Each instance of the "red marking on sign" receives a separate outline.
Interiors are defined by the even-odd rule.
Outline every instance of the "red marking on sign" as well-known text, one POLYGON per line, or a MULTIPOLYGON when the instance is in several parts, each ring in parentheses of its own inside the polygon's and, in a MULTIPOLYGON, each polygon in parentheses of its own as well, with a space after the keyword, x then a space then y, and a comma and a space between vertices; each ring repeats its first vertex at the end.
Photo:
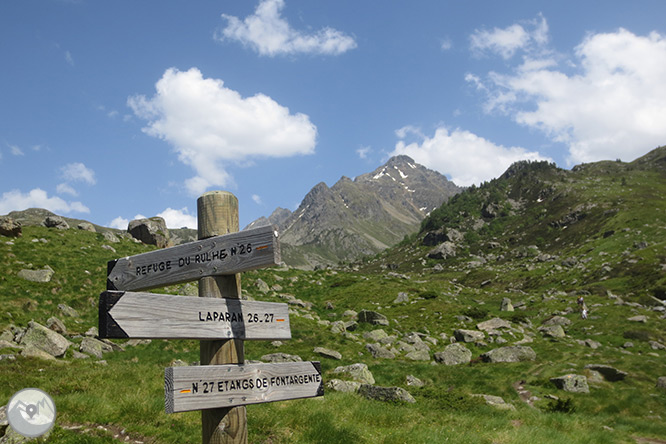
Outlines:
POLYGON ((283 322, 286 320, 284 319, 276 319, 276 322, 283 322))
POLYGON ((191 393, 191 390, 187 389, 188 390, 180 390, 180 393, 191 393))
POLYGON ((256 250, 260 250, 267 249, 268 247, 268 245, 264 245, 266 246, 261 246, 256 248, 256 250))

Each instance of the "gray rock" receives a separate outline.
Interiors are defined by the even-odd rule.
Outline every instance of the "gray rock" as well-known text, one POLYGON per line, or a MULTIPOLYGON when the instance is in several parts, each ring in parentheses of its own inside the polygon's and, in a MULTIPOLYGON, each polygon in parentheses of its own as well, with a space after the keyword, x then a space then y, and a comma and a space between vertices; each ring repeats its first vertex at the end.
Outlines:
POLYGON ((590 348, 595 349, 599 348, 602 344, 600 342, 587 338, 584 342, 585 345, 590 348))
POLYGON ((369 323, 373 325, 377 325, 388 326, 389 322, 387 318, 383 315, 377 312, 368 310, 362 310, 357 314, 358 322, 363 323, 369 323))
POLYGON ((334 334, 341 334, 345 332, 346 331, 345 324, 343 321, 335 321, 331 326, 331 332, 334 334))
POLYGON ((484 399, 486 404, 501 410, 515 410, 515 406, 511 404, 506 403, 501 397, 492 395, 482 394, 471 394, 472 397, 480 397, 484 399))
POLYGON ((407 386, 419 387, 423 387, 425 385, 423 381, 416 377, 412 375, 407 375, 406 378, 406 382, 407 386))
POLYGON ((302 358, 296 355, 292 355, 284 353, 274 353, 270 354, 262 355, 261 360, 273 363, 284 362, 301 362, 302 358))
POLYGON ((337 392, 350 393, 357 393, 361 385, 361 382, 351 381, 346 381, 338 379, 331 379, 326 382, 326 388, 337 392))
POLYGON ((462 329, 458 329, 454 331, 454 335, 457 341, 462 342, 470 343, 474 342, 483 341, 485 338, 485 334, 479 331, 462 329))
POLYGON ((663 390, 666 390, 666 376, 662 376, 657 379, 656 388, 663 390))
POLYGON ((501 328, 511 329, 511 324, 507 321, 497 317, 477 324, 477 329, 488 332, 488 331, 497 330, 501 328))
POLYGON ((546 337, 559 338, 564 338, 566 335, 564 330, 561 325, 551 325, 547 326, 539 327, 539 331, 546 337))
POLYGON ((120 241, 120 239, 112 232, 108 231, 104 231, 102 234, 105 240, 111 243, 119 243, 120 241))
POLYGON ((434 357, 437 362, 447 365, 453 365, 466 364, 470 362, 472 357, 472 352, 460 343, 454 343, 445 347, 444 351, 435 353, 434 357))
POLYGON ((514 308, 511 302, 510 298, 503 298, 500 307, 500 311, 504 311, 513 312, 514 308))
POLYGON ((43 326, 33 321, 30 321, 27 329, 21 340, 20 344, 25 346, 27 348, 32 346, 49 354, 54 357, 62 357, 71 343, 64 337, 58 333, 43 326))
POLYGON ((542 323, 543 326, 559 325, 564 327, 569 325, 571 324, 571 320, 562 316, 553 316, 542 323))
POLYGON ((46 360, 55 360, 56 358, 52 355, 45 351, 40 349, 33 345, 26 345, 21 352, 21 356, 25 357, 29 357, 41 359, 46 360))
POLYGON ((325 348, 321 347, 315 347, 313 351, 323 357, 329 358, 337 360, 341 360, 343 356, 339 352, 325 348))
POLYGON ((79 313, 74 309, 65 304, 62 304, 62 303, 57 306, 63 315, 70 317, 79 317, 79 313))
POLYGON ((625 379, 628 374, 615 368, 608 365, 594 364, 589 364, 584 367, 586 369, 597 371, 602 374, 605 379, 609 381, 614 382, 619 381, 625 379))
POLYGON ((94 338, 88 337, 84 337, 80 345, 79 351, 96 357, 101 360, 104 352, 109 352, 113 349, 107 344, 101 341, 94 338))
POLYGON ((430 251, 427 256, 432 259, 445 259, 451 257, 456 257, 456 246, 453 242, 445 241, 430 251))
POLYGON ((0 235, 10 237, 18 237, 22 236, 22 227, 20 222, 16 221, 9 217, 0 217, 0 235))
POLYGON ((404 389, 399 387, 383 387, 366 384, 362 384, 359 389, 358 393, 362 396, 368 399, 389 402, 396 402, 416 403, 415 399, 404 389))
POLYGON ((532 348, 528 346, 508 346, 491 350, 481 355, 482 360, 486 362, 496 363, 530 361, 536 359, 536 354, 532 348))
POLYGON ((96 232, 96 230, 93 224, 83 221, 85 222, 80 222, 77 226, 78 229, 80 230, 92 232, 96 232))
POLYGON ((48 228, 64 229, 68 229, 70 228, 68 224, 62 217, 53 215, 51 216, 47 216, 44 220, 42 224, 48 228))
POLYGON ((627 321, 634 322, 646 323, 648 319, 647 316, 643 315, 637 315, 639 316, 634 316, 627 319, 627 321))
POLYGON ((379 342, 381 340, 388 337, 388 334, 382 329, 377 329, 375 330, 371 330, 373 331, 363 333, 363 338, 369 341, 379 342))
POLYGON ((50 266, 46 265, 43 269, 39 270, 31 270, 25 269, 21 270, 17 273, 18 277, 29 281, 43 283, 51 282, 50 281, 54 273, 54 271, 50 266))
POLYGON ((90 337, 96 337, 99 335, 98 330, 98 328, 93 326, 94 327, 90 327, 84 334, 85 336, 90 337))
POLYGON ((394 359, 396 355, 385 347, 378 343, 374 343, 372 344, 366 344, 366 348, 371 354, 374 358, 389 359, 394 359))
POLYGON ((551 378, 550 380, 557 388, 568 392, 579 393, 589 393, 589 388, 587 383, 587 379, 584 375, 568 374, 563 376, 551 378))
POLYGON ((666 348, 666 346, 663 344, 659 342, 655 341, 648 341, 648 343, 653 350, 665 350, 666 348))
POLYGON ((260 292, 266 294, 264 293, 268 293, 270 290, 270 289, 266 282, 265 283, 262 279, 258 278, 255 282, 255 285, 260 292))
POLYGON ((145 244, 155 245, 159 248, 164 248, 170 246, 170 242, 169 233, 165 221, 162 217, 154 217, 147 219, 139 219, 131 221, 128 226, 128 231, 132 237, 139 240, 145 244))
POLYGON ((428 351, 422 350, 416 350, 414 351, 409 353, 405 355, 405 358, 414 361, 429 361, 430 359, 430 355, 428 351))
POLYGON ((374 384, 375 380, 372 374, 369 370, 367 365, 363 363, 358 363, 346 366, 341 366, 336 368, 331 372, 334 374, 340 374, 345 375, 355 381, 365 384, 374 384))
POLYGON ((55 317, 51 317, 47 320, 47 324, 46 326, 50 329, 60 334, 65 335, 67 334, 67 330, 65 325, 64 324, 59 318, 55 317))
POLYGON ((396 298, 393 302, 395 304, 404 303, 409 302, 409 296, 407 293, 403 292, 399 292, 398 296, 396 298))

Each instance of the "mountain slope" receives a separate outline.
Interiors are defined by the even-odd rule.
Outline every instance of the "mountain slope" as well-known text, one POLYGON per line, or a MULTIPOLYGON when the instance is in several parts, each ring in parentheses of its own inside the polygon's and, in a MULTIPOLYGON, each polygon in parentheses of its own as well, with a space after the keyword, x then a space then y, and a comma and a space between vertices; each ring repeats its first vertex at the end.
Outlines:
POLYGON ((283 258, 289 266, 311 267, 320 264, 335 264, 341 261, 352 260, 381 251, 398 242, 406 235, 414 232, 425 215, 461 189, 450 182, 442 175, 417 164, 407 156, 392 157, 388 162, 371 173, 362 175, 353 180, 343 177, 330 189, 324 182, 318 184, 306 195, 298 209, 283 222, 281 240, 283 248, 283 258))

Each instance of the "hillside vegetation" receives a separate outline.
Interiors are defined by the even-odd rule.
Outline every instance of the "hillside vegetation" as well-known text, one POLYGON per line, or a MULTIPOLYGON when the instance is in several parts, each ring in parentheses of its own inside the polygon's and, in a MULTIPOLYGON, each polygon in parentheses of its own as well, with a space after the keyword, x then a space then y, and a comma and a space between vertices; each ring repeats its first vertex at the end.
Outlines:
MULTIPOLYGON (((244 297, 290 304, 292 341, 247 341, 246 360, 265 360, 277 352, 321 362, 327 389, 325 397, 248 406, 249 441, 253 443, 663 443, 666 439, 666 389, 657 384, 666 374, 666 184, 666 148, 660 148, 631 163, 612 161, 581 165, 568 172, 547 163, 517 163, 499 178, 457 194, 423 221, 419 232, 406 237, 402 243, 375 256, 334 268, 311 271, 277 268, 242 274, 244 297), (354 379, 334 371, 337 367, 365 363, 374 378, 374 386, 404 388, 416 402, 371 400, 356 392, 340 392, 329 386, 336 380, 354 379), (490 351, 508 346, 530 348, 534 354, 516 362, 490 362, 490 351), (460 364, 446 362, 443 354, 454 342, 469 351, 470 358, 460 364), (579 376, 589 391, 563 391, 553 378, 579 376), (368 323, 361 310, 382 314, 388 326, 368 323), (501 397, 506 405, 492 406, 477 394, 501 397), (582 320, 577 301, 582 295, 590 315, 582 320), (317 346, 341 353, 341 360, 315 351, 317 346)), ((106 261, 151 249, 123 237, 113 244, 98 233, 27 226, 19 238, 0 237, 0 307, 0 406, 22 387, 38 387, 52 395, 58 410, 58 422, 46 443, 93 442, 200 443, 200 413, 164 414, 164 367, 198 361, 198 342, 117 340, 115 350, 84 358, 79 351, 89 329, 97 325, 97 300, 106 283, 106 261), (64 322, 71 345, 61 359, 43 359, 29 356, 12 340, 33 320, 44 325, 54 315, 64 322), (47 264, 54 272, 49 282, 30 282, 18 276, 22 269, 42 270, 47 264)), ((196 283, 152 290, 156 292, 196 295, 196 283)))

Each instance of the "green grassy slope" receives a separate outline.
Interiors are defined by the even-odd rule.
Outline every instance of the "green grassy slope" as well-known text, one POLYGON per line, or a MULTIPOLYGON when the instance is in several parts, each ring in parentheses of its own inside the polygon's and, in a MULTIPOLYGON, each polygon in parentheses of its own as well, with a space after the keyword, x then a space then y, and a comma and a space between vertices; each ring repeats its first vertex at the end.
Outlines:
MULTIPOLYGON (((292 340, 277 344, 266 341, 246 341, 246 359, 258 360, 266 353, 281 352, 297 355, 306 360, 321 360, 325 382, 338 376, 332 373, 336 366, 364 362, 380 385, 405 387, 417 401, 413 404, 385 403, 329 390, 324 397, 248 406, 249 441, 253 443, 526 443, 625 443, 666 441, 666 392, 655 387, 658 376, 666 376, 666 350, 652 348, 655 341, 666 345, 666 320, 660 307, 666 276, 666 185, 662 150, 631 163, 603 162, 564 171, 545 164, 517 164, 501 178, 461 194, 424 221, 422 232, 375 257, 334 270, 269 269, 243 274, 242 284, 246 297, 275 302, 291 301, 292 340), (499 337, 486 335, 483 341, 465 344, 474 355, 470 364, 451 366, 434 363, 433 354, 443 350, 456 328, 476 329, 476 323, 496 317, 512 322, 513 332, 500 335, 507 346, 523 340, 536 352, 536 361, 486 364, 479 355, 499 346, 499 337), (390 320, 385 332, 402 340, 417 331, 430 346, 430 360, 414 362, 400 352, 395 359, 373 358, 363 335, 379 327, 363 324, 345 335, 331 332, 332 322, 350 320, 347 310, 377 310, 390 320), (455 257, 439 260, 426 258, 432 247, 421 245, 426 233, 444 225, 462 232, 455 257), (556 389, 549 378, 571 373, 589 376, 590 393, 569 393, 556 389), (586 364, 608 364, 628 373, 625 381, 595 381, 586 364), (539 331, 542 322, 557 314, 569 320, 564 338, 548 338, 539 331), (516 410, 496 410, 471 394, 499 395, 516 410), (312 351, 317 345, 341 352, 341 361, 319 356, 312 351), (581 319, 575 302, 582 293, 591 311, 589 319, 581 319), (507 296, 518 308, 512 312, 500 311, 500 301, 507 296), (406 384, 408 374, 426 383, 421 389, 406 384), (272 288, 267 294, 258 289, 259 278, 272 288), (646 323, 627 320, 638 315, 646 316, 646 323), (395 302, 399 293, 406 293, 408 301, 395 302)), ((0 360, 0 406, 22 387, 39 387, 52 395, 58 409, 58 423, 47 443, 120 442, 175 443, 200 443, 200 413, 164 414, 163 369, 177 359, 189 363, 199 360, 196 341, 155 340, 135 346, 116 340, 125 350, 105 353, 103 363, 94 358, 74 359, 72 346, 64 358, 48 361, 22 357, 16 348, 1 348, 0 355, 14 354, 15 359, 0 360)), ((104 290, 107 260, 146 251, 150 248, 127 240, 111 245, 117 252, 102 248, 103 236, 81 231, 26 227, 20 239, 0 238, 0 333, 13 325, 24 328, 31 319, 44 324, 51 315, 64 320, 74 345, 82 340, 78 335, 97 324, 97 296, 104 290), (47 264, 55 271, 51 283, 30 283, 16 276, 22 268, 40 269, 47 264), (57 306, 64 303, 78 310, 79 317, 64 317, 57 306)), ((158 289, 154 292, 193 293, 191 286, 158 289)))

